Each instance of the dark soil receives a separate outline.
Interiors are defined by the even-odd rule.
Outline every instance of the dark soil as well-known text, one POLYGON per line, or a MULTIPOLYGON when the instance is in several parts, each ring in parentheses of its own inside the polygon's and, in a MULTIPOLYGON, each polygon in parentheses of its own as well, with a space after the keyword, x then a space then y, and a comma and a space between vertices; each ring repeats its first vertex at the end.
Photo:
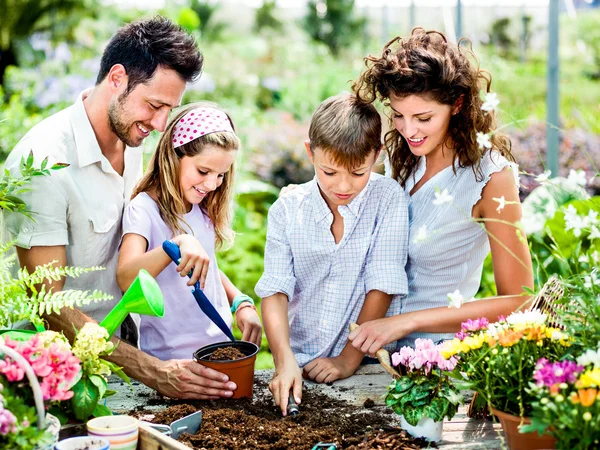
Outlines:
MULTIPOLYGON (((265 383, 255 383, 253 400, 245 398, 199 402, 166 400, 168 408, 153 415, 152 422, 166 424, 202 409, 202 424, 199 432, 194 435, 184 433, 178 440, 192 448, 200 450, 216 449, 227 450, 302 450, 309 450, 319 442, 337 444, 337 449, 394 449, 398 450, 419 449, 427 444, 424 440, 412 438, 403 430, 396 426, 397 418, 388 408, 369 404, 369 409, 352 405, 343 400, 335 399, 310 389, 304 389, 300 412, 296 417, 283 418, 274 403, 265 383)), ((132 415, 141 416, 145 411, 135 411, 132 415)))
POLYGON ((240 359, 247 357, 238 348, 232 347, 223 347, 217 349, 210 355, 208 359, 212 361, 232 361, 240 359))

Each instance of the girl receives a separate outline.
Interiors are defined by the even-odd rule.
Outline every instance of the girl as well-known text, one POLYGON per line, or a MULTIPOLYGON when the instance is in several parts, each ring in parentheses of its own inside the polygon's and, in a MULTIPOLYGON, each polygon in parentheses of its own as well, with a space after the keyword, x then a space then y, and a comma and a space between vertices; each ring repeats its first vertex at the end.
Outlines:
POLYGON ((232 322, 230 308, 235 314, 244 339, 260 345, 262 330, 256 310, 250 297, 243 295, 218 268, 215 249, 232 242, 233 234, 230 226, 235 157, 240 144, 228 115, 215 107, 201 104, 192 104, 180 111, 167 126, 144 176, 134 190, 131 201, 124 212, 122 238, 116 280, 123 291, 129 287, 140 269, 144 268, 158 281, 165 298, 165 313, 163 318, 141 316, 140 331, 140 346, 142 350, 162 360, 192 358, 193 352, 204 345, 227 340, 219 328, 200 310, 189 288, 199 280, 206 295, 230 327, 232 322), (162 242, 169 238, 180 247, 181 260, 176 269, 162 247, 162 242), (191 270, 193 274, 186 284, 187 275, 191 270))
POLYGON ((496 130, 493 111, 483 111, 479 83, 484 80, 486 92, 490 89, 491 77, 470 62, 462 49, 448 41, 442 33, 415 28, 408 39, 395 38, 385 46, 381 57, 366 57, 367 68, 353 86, 359 97, 368 102, 379 98, 390 111, 391 130, 385 136, 392 176, 409 195, 410 236, 407 267, 409 290, 400 315, 364 323, 348 337, 356 348, 372 355, 385 344, 398 340, 400 345, 411 345, 416 338, 447 339, 460 330, 460 323, 470 318, 486 317, 493 322, 500 315, 507 315, 524 304, 523 287, 533 288, 532 264, 527 244, 517 226, 522 216, 518 193, 518 175, 508 138, 496 130), (491 249, 498 298, 465 303, 459 308, 448 308, 449 294, 469 300, 478 292, 484 259, 491 249))

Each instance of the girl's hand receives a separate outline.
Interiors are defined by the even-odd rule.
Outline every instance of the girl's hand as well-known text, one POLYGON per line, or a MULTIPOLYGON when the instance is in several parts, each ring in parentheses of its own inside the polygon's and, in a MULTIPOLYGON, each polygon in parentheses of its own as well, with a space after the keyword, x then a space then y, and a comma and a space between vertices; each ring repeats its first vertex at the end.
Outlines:
POLYGON ((190 271, 192 273, 187 285, 192 287, 199 280, 201 289, 204 289, 205 283, 209 268, 210 258, 198 240, 193 235, 183 234, 173 238, 173 242, 180 247, 181 258, 176 270, 179 272, 181 277, 186 277, 190 271))
POLYGON ((262 339, 262 326, 259 317, 254 307, 246 306, 243 302, 236 312, 236 318, 237 324, 243 334, 242 336, 242 340, 251 342, 260 347, 262 339))

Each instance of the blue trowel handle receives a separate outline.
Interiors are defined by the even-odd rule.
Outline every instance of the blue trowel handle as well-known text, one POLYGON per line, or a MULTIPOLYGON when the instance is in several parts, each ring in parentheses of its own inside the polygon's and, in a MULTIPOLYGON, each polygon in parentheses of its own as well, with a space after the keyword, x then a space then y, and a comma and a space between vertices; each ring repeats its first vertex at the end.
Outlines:
POLYGON ((162 245, 162 247, 166 254, 178 265, 181 257, 180 249, 179 248, 173 241, 169 240, 165 240, 162 245))

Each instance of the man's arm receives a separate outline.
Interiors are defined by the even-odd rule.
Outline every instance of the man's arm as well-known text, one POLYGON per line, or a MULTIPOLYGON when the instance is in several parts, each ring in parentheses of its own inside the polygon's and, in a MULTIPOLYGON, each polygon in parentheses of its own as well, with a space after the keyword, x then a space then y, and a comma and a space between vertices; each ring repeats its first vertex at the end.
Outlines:
MULTIPOLYGON (((122 367, 125 373, 162 394, 173 398, 208 399, 223 397, 230 397, 236 387, 235 383, 229 382, 226 375, 204 366, 192 360, 176 360, 162 361, 114 337, 113 338, 116 348, 112 355, 107 359, 122 367)), ((39 246, 29 249, 17 248, 17 252, 21 266, 31 272, 38 266, 53 261, 57 261, 57 265, 66 266, 66 253, 65 246, 55 246, 43 247, 39 246)), ((78 309, 62 308, 60 314, 51 314, 43 316, 52 330, 61 331, 72 342, 75 336, 75 330, 81 329, 86 322, 94 321, 78 309)), ((64 287, 64 278, 58 281, 44 282, 46 288, 58 291, 64 287)))

